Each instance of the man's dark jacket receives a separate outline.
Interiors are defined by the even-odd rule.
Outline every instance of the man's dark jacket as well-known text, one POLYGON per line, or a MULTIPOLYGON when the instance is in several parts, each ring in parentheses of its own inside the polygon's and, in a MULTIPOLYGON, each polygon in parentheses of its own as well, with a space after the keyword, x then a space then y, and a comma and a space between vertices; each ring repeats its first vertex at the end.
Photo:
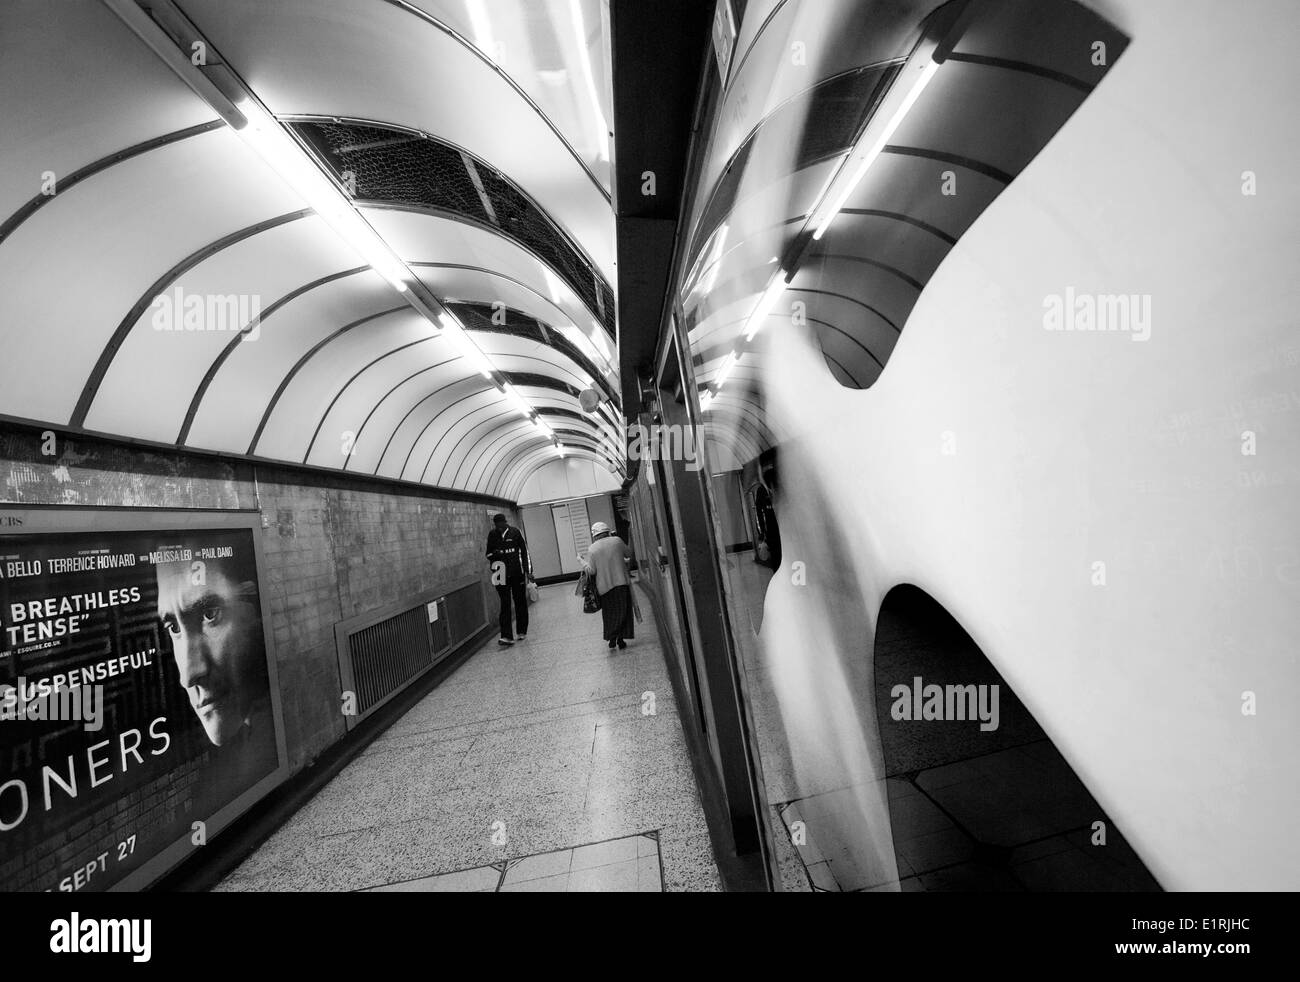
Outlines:
POLYGON ((493 529, 489 534, 485 553, 490 563, 504 562, 507 582, 511 583, 526 580, 526 572, 530 567, 525 538, 520 530, 512 526, 507 526, 504 531, 493 529))

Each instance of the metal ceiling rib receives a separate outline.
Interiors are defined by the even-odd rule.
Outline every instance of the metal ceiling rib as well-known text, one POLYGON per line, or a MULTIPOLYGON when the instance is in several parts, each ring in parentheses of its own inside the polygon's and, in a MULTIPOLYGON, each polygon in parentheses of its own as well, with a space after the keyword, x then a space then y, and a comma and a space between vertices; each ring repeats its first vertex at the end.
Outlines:
MULTIPOLYGON (((225 124, 220 120, 213 120, 146 140, 121 150, 111 153, 92 162, 57 181, 58 193, 63 193, 110 167, 134 157, 185 139, 223 128, 225 124)), ((57 195, 38 193, 0 224, 0 245, 15 230, 34 215, 40 208, 54 200, 57 195)))
MULTIPOLYGON (((179 447, 186 444, 194 419, 215 376, 242 342, 244 335, 240 334, 232 338, 205 373, 191 400, 183 423, 175 441, 179 447)), ((297 287, 271 304, 260 316, 260 323, 264 324, 269 317, 286 305, 315 289, 347 277, 366 273, 369 267, 355 267, 350 269, 328 274, 297 287)))
POLYGON ((157 298, 163 295, 185 274, 206 259, 253 236, 288 223, 307 217, 312 214, 308 208, 271 218, 231 233, 202 247, 181 260, 147 288, 123 319, 101 353, 87 380, 70 420, 71 426, 80 427, 84 425, 100 386, 125 338, 157 298))

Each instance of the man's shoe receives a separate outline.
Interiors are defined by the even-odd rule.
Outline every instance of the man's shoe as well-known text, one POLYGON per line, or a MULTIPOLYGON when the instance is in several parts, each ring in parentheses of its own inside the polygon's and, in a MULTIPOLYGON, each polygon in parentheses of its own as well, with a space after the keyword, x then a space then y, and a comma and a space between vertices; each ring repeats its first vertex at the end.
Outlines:
POLYGON ((508 639, 503 637, 498 639, 498 644, 501 646, 511 646, 515 643, 514 640, 508 639))
POLYGON ((521 641, 527 640, 526 639, 526 635, 524 634, 519 634, 516 640, 521 641))

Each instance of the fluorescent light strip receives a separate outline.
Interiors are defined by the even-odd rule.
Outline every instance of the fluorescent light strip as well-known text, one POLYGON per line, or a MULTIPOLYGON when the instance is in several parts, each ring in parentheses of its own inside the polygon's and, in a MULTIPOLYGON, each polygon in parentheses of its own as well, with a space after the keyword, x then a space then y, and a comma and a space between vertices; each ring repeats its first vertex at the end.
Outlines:
POLYGON ((610 160, 608 126, 596 87, 593 70, 587 44, 587 31, 581 5, 581 0, 570 0, 570 11, 576 30, 581 65, 587 91, 592 104, 597 141, 596 145, 599 151, 599 159, 603 162, 610 160))
POLYGON ((929 62, 919 70, 920 74, 889 121, 876 139, 871 143, 870 148, 857 167, 851 178, 835 196, 824 211, 822 220, 814 233, 814 240, 820 240, 884 149, 937 71, 939 66, 937 62, 929 62))
POLYGON ((479 50, 495 63, 499 60, 499 52, 492 28, 485 0, 468 0, 467 5, 474 37, 475 43, 479 50))
POLYGON ((316 214, 363 260, 401 292, 408 291, 414 275, 355 209, 337 185, 327 177, 277 121, 252 97, 237 100, 235 106, 248 121, 248 125, 235 132, 281 179, 294 192, 301 196, 316 214))
POLYGON ((534 415, 534 410, 516 389, 511 385, 507 383, 505 386, 505 392, 507 399, 525 419, 531 420, 534 415))
POLYGON ((753 312, 746 322, 744 335, 747 342, 752 340, 761 329, 765 320, 771 312, 786 289, 785 271, 779 269, 775 278, 768 286, 753 312))
POLYGON ((491 363, 469 336, 463 327, 449 311, 445 309, 438 315, 438 322, 443 331, 443 335, 466 361, 487 380, 495 382, 495 372, 491 363))
POLYGON ((738 361, 737 351, 733 351, 728 354, 714 379, 714 385, 715 391, 719 389, 724 385, 738 361))

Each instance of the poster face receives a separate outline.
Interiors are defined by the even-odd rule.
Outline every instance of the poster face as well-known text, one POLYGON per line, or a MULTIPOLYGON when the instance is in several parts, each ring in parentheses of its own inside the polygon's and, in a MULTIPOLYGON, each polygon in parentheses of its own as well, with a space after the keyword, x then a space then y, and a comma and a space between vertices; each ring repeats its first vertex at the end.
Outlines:
POLYGON ((0 536, 0 890, 102 891, 171 855, 173 863, 228 821, 237 801, 280 772, 282 745, 264 631, 256 548, 252 528, 179 530, 48 532, 0 536))

